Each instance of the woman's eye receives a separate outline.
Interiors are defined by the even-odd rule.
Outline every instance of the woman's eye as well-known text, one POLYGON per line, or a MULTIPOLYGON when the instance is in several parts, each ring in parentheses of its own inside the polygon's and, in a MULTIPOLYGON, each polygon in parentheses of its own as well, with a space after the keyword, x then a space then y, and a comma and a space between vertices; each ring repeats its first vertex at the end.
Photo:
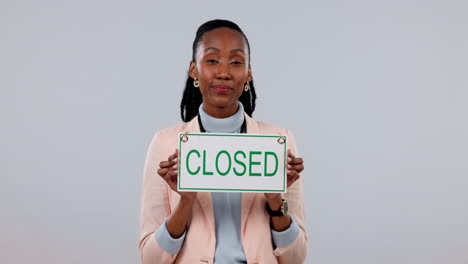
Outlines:
POLYGON ((213 59, 208 59, 207 62, 211 64, 213 64, 217 63, 217 60, 213 59))
POLYGON ((230 63, 237 65, 244 64, 240 61, 234 61, 230 63))

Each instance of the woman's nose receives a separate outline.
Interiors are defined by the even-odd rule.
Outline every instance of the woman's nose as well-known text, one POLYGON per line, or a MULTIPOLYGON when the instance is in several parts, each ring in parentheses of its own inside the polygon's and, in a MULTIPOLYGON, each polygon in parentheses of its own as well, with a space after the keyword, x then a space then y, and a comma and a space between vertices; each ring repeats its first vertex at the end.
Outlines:
POLYGON ((217 79, 221 79, 225 80, 227 79, 231 79, 231 76, 229 66, 227 63, 220 63, 217 68, 217 79))

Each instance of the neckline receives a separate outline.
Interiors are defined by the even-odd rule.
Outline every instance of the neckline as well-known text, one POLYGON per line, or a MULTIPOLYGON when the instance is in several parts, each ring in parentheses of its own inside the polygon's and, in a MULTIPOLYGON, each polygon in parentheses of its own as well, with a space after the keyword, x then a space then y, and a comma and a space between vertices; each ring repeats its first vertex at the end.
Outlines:
MULTIPOLYGON (((238 101, 238 109, 236 113, 228 117, 224 118, 216 118, 206 113, 203 108, 203 102, 199 107, 199 118, 198 118, 200 126, 200 130, 203 132, 226 133, 235 133, 240 131, 246 122, 244 114, 244 109, 242 103, 238 101)), ((245 127, 244 130, 245 133, 245 127)))
MULTIPOLYGON (((202 118, 198 118, 198 123, 200 128, 200 132, 206 133, 206 131, 202 124, 201 119, 202 118)), ((244 118, 244 121, 241 126, 240 132, 238 133, 246 133, 246 121, 244 118)))

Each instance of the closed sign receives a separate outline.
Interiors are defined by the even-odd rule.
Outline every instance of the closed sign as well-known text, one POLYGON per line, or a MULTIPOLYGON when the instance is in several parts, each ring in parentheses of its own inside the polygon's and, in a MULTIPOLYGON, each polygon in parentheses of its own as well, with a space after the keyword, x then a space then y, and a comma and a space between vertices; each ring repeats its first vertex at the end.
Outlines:
POLYGON ((282 135, 231 134, 205 133, 179 133, 178 191, 182 191, 233 192, 286 192, 286 158, 287 154, 286 145, 286 136, 282 135))

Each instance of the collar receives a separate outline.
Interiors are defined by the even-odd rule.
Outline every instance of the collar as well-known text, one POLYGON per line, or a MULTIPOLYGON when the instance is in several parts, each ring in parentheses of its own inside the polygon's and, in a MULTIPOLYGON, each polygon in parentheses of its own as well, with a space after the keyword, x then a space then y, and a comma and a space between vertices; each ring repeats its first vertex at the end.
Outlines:
POLYGON ((225 133, 233 133, 240 132, 242 125, 244 121, 244 109, 242 103, 238 101, 238 108, 237 112, 233 115, 226 118, 216 118, 209 115, 204 111, 203 106, 203 102, 199 108, 199 117, 204 129, 208 132, 225 133))

